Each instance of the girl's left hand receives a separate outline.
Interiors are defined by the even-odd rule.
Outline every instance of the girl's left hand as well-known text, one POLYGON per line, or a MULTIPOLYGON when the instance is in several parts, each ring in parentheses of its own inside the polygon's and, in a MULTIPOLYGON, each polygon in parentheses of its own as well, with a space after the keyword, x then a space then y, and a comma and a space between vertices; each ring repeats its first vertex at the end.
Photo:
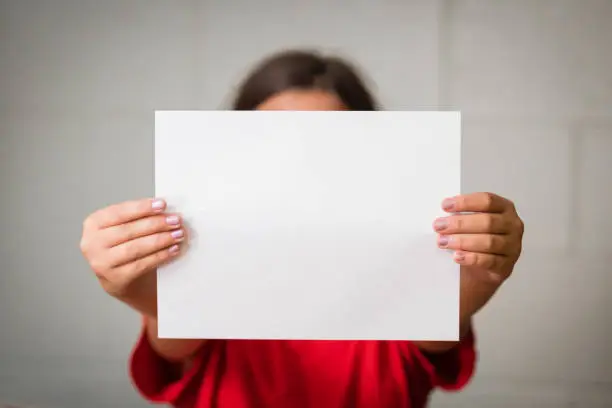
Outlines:
POLYGON ((439 233, 437 245, 441 248, 455 250, 454 259, 459 264, 470 272, 483 273, 484 278, 499 284, 509 277, 521 253, 524 225, 517 213, 513 203, 509 200, 492 193, 472 193, 474 194, 461 195, 444 200, 442 206, 444 210, 452 215, 434 220, 434 230, 439 233))

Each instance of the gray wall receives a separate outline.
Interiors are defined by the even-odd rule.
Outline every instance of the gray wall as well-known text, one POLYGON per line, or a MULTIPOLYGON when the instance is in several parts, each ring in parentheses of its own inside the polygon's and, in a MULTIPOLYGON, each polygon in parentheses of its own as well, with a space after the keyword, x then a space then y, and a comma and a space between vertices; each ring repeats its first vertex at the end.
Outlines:
POLYGON ((138 316, 103 294, 78 251, 81 221, 92 210, 116 201, 153 194, 153 109, 208 109, 223 106, 233 83, 262 54, 284 46, 317 45, 355 58, 367 71, 389 109, 459 108, 464 114, 466 190, 491 190, 513 197, 527 225, 524 255, 515 275, 477 320, 481 359, 477 377, 467 391, 456 395, 436 394, 432 407, 573 407, 596 408, 612 406, 612 317, 612 274, 610 244, 612 189, 609 180, 612 170, 612 1, 604 0, 309 1, 183 0, 166 1, 0 0, 0 226, 0 400, 55 408, 145 407, 130 386, 125 369, 127 356, 138 330, 138 316))

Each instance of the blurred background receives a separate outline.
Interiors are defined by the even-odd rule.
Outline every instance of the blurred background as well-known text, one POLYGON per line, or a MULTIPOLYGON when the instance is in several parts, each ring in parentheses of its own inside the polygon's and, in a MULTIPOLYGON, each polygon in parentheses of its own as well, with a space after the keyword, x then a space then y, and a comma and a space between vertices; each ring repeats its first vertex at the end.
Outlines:
POLYGON ((0 241, 0 401, 44 408, 145 407, 127 378, 127 357, 139 330, 139 317, 104 294, 78 251, 82 219, 93 210, 114 202, 153 195, 153 110, 225 108, 236 81, 263 55, 286 47, 307 46, 338 53, 355 61, 373 82, 384 107, 395 110, 454 109, 463 112, 465 191, 494 191, 513 199, 526 223, 525 251, 514 275, 476 320, 481 360, 473 383, 461 394, 435 393, 431 407, 510 408, 612 408, 612 244, 605 238, 612 229, 612 0, 312 0, 308 1, 186 0, 0 0, 0 224, 4 232, 0 241))

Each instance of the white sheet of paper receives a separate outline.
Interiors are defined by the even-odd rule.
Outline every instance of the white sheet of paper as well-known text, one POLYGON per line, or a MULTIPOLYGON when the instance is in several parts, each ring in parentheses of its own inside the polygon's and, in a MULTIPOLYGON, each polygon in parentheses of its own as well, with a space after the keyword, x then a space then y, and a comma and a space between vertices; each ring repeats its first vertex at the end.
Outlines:
POLYGON ((159 336, 168 338, 398 340, 458 340, 459 318, 459 266, 452 261, 452 254, 437 247, 432 222, 442 214, 441 200, 460 193, 460 163, 461 147, 460 114, 456 112, 428 112, 158 111, 155 115, 155 196, 166 198, 171 210, 182 213, 190 229, 189 249, 180 258, 158 270, 158 302, 159 336))

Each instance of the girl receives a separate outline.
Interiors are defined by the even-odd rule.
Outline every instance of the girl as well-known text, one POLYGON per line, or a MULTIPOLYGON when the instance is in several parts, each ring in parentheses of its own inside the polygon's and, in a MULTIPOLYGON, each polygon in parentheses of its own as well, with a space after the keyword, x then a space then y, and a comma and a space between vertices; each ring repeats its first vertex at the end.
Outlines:
MULTIPOLYGON (((163 199, 144 199, 113 205, 93 213, 84 222, 81 250, 106 291, 143 315, 143 329, 130 361, 130 374, 135 386, 150 402, 167 403, 176 407, 265 408, 421 408, 426 406, 431 391, 436 387, 457 391, 466 385, 473 373, 476 357, 471 318, 489 300, 500 285, 511 273, 521 251, 523 224, 510 201, 492 193, 475 193, 443 199, 440 203, 449 216, 431 221, 439 239, 431 244, 454 251, 454 261, 461 265, 460 342, 358 341, 285 341, 162 339, 157 337, 156 304, 156 268, 179 254, 185 234, 180 215, 167 213, 163 199)), ((352 110, 371 111, 377 109, 376 103, 353 67, 340 60, 306 52, 293 51, 275 55, 262 62, 243 83, 233 105, 234 110, 352 110)))

